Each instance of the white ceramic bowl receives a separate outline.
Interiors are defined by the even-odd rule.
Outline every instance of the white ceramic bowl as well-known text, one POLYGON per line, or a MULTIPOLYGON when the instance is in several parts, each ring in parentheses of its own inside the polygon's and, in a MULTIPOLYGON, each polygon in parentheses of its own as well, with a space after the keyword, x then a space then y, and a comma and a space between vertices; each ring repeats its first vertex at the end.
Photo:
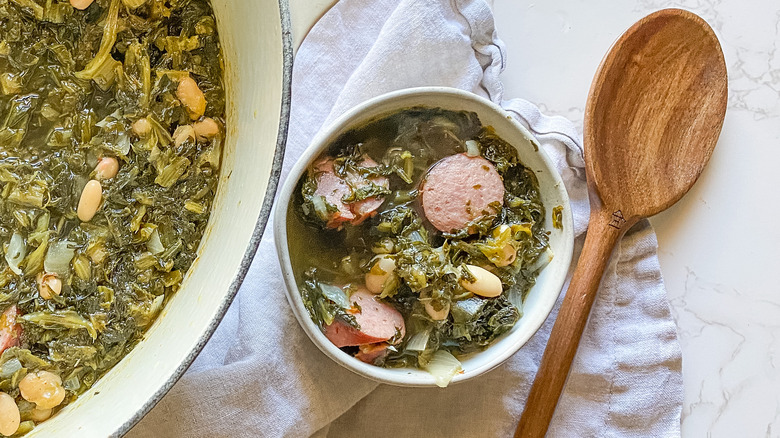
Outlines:
POLYGON ((225 81, 227 97, 227 141, 223 154, 218 191, 207 229, 198 251, 198 257, 185 278, 181 288, 166 306, 140 343, 88 391, 53 417, 37 426, 27 437, 58 437, 101 438, 123 435, 154 406, 182 375, 214 331, 240 286, 259 243, 268 217, 278 181, 287 129, 292 52, 287 0, 256 0, 250 3, 230 0, 212 0, 225 61, 225 81))
POLYGON ((387 369, 367 364, 343 352, 329 341, 309 316, 303 304, 295 279, 288 249, 287 228, 287 215, 293 214, 289 207, 298 181, 312 162, 340 135, 350 129, 387 114, 415 106, 437 107, 450 110, 474 111, 484 125, 493 126, 498 135, 516 147, 523 164, 536 172, 546 213, 545 226, 550 232, 550 245, 555 255, 553 261, 539 274, 536 284, 526 297, 522 311, 523 316, 510 331, 498 339, 485 350, 461 358, 464 372, 455 376, 452 383, 462 382, 491 370, 515 353, 537 331, 549 314, 562 288, 571 261, 573 246, 573 225, 568 195, 557 171, 529 131, 498 106, 474 94, 452 88, 436 87, 423 87, 392 92, 372 99, 350 110, 317 136, 293 168, 280 192, 274 214, 274 233, 279 257, 287 289, 287 296, 293 311, 300 324, 310 338, 326 355, 348 369, 378 382, 406 386, 435 386, 434 379, 428 372, 415 369, 387 369), (552 227, 552 208, 563 205, 563 230, 552 227))

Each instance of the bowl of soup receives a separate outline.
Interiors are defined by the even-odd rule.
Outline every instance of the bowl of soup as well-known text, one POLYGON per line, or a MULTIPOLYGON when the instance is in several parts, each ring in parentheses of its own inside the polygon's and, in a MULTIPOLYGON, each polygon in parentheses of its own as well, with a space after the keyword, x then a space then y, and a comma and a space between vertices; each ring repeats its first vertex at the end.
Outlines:
POLYGON ((472 93, 440 86, 396 91, 359 104, 317 135, 295 166, 280 193, 274 216, 275 239, 291 307, 304 331, 325 354, 348 369, 379 382, 408 386, 443 386, 473 378, 498 366, 516 351, 539 329, 560 294, 572 256, 573 228, 568 196, 559 175, 531 133, 500 107, 472 93))
POLYGON ((221 0, 75 0, 65 1, 13 0, 0 4, 0 247, 0 435, 105 437, 123 435, 158 402, 184 372, 208 340, 233 299, 249 267, 269 215, 279 175, 287 126, 292 52, 286 3, 273 0, 255 2, 249 14, 244 3, 221 0))

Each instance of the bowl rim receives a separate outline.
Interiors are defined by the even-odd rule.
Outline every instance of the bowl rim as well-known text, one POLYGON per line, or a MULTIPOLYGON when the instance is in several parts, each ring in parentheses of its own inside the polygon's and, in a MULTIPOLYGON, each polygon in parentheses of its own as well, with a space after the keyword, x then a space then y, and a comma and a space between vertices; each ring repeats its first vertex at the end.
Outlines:
MULTIPOLYGON (((497 114, 505 115, 512 124, 538 148, 540 158, 545 168, 552 176, 553 186, 564 205, 564 253, 555 255, 561 257, 565 268, 560 276, 549 278, 550 288, 558 290, 557 294, 552 294, 544 300, 543 310, 527 324, 529 328, 528 335, 520 338, 509 348, 492 352, 492 357, 483 364, 470 370, 468 374, 458 374, 452 380, 450 385, 472 379, 497 367, 518 351, 539 329, 552 311, 564 285, 573 254, 574 236, 570 200, 562 179, 550 157, 538 145, 538 140, 529 130, 498 105, 476 94, 456 88, 437 86, 425 86, 392 91, 369 99, 349 109, 326 127, 318 132, 286 176, 275 205, 273 229, 276 249, 286 288, 287 299, 298 322, 312 342, 327 356, 348 370, 375 381, 398 386, 419 387, 436 387, 433 376, 416 373, 417 369, 388 369, 364 363, 345 353, 329 341, 320 329, 311 319, 303 304, 293 273, 287 241, 287 212, 297 183, 310 163, 328 147, 329 143, 354 125, 351 121, 367 110, 382 106, 397 99, 433 95, 461 98, 474 102, 497 114)), ((419 102, 420 106, 436 107, 435 103, 419 102)), ((487 349, 473 354, 480 355, 491 351, 487 349)), ((387 112, 398 111, 393 106, 387 112)))
POLYGON ((265 194, 257 221, 236 273, 221 304, 206 329, 201 335, 192 349, 166 382, 130 418, 120 425, 109 437, 120 437, 124 435, 144 417, 148 414, 151 410, 169 391, 183 375, 213 335, 234 299, 247 274, 263 236, 267 223, 270 217, 281 174, 289 127, 291 104, 291 88, 294 51, 292 41, 289 0, 278 0, 278 4, 281 23, 282 86, 278 129, 271 169, 265 194))

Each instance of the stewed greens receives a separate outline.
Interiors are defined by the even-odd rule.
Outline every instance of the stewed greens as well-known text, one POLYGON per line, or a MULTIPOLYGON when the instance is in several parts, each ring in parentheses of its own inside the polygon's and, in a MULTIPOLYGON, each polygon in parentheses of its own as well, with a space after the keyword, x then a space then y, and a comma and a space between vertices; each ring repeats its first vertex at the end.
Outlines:
POLYGON ((224 130, 225 96, 222 81, 223 64, 215 20, 208 0, 0 0, 0 242, 4 256, 0 260, 0 312, 0 392, 15 399, 20 413, 19 435, 50 415, 49 400, 26 389, 38 382, 62 391, 56 410, 87 389, 139 341, 166 301, 178 288, 194 257, 208 220, 216 187, 224 130))

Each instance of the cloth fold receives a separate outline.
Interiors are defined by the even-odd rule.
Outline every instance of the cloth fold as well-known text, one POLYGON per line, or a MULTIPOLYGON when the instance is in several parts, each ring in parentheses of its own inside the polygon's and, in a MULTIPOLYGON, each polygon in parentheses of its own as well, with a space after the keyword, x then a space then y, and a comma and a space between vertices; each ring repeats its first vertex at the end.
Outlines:
MULTIPOLYGON (((432 437, 511 436, 525 402, 560 302, 538 333, 505 364, 479 378, 444 389, 401 388, 374 383, 334 364, 311 343, 295 320, 287 304, 270 222, 250 271, 233 305, 207 346, 173 389, 127 436, 132 437, 363 437, 425 436, 432 437)), ((491 9, 484 0, 423 1, 419 0, 341 0, 317 23, 298 50, 293 75, 293 101, 283 178, 317 132, 349 108, 369 98, 392 90, 423 85, 444 85, 469 90, 502 105, 533 132, 562 175, 571 199, 577 238, 576 260, 587 225, 589 209, 580 136, 569 120, 546 116, 530 103, 519 99, 504 100, 500 77, 506 58, 503 42, 497 36, 491 9)), ((682 397, 681 354, 657 259, 655 234, 645 220, 628 232, 612 256, 548 437, 679 437, 682 397)))

